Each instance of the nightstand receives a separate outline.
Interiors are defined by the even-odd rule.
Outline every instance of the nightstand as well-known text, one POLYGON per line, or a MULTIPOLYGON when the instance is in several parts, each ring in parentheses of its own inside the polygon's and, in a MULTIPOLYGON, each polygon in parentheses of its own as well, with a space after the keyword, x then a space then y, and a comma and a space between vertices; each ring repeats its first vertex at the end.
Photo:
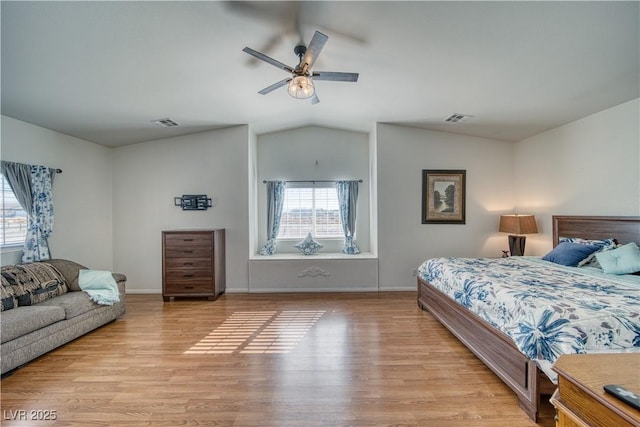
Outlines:
POLYGON ((616 354, 586 354, 564 355, 559 358, 553 366, 553 370, 558 373, 558 387, 551 400, 557 412, 557 427, 585 427, 594 426, 609 427, 640 426, 640 411, 614 397, 604 391, 603 386, 609 384, 615 384, 620 385, 636 393, 640 393, 640 353, 618 353, 616 354))

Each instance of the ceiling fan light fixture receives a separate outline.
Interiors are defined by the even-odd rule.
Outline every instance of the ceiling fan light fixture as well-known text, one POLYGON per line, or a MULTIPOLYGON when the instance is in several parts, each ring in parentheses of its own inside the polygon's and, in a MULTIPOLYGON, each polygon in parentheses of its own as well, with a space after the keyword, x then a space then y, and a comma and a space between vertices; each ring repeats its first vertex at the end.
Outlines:
POLYGON ((311 97, 315 94, 315 89, 311 78, 306 76, 296 76, 289 82, 288 91, 291 96, 295 98, 302 99, 306 99, 311 97))

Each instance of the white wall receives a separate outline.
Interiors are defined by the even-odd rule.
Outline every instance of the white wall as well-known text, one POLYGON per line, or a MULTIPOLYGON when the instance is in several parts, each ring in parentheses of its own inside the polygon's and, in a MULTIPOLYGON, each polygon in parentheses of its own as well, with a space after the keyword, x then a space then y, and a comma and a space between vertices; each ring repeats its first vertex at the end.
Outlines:
POLYGON ((247 268, 249 235, 248 204, 248 152, 250 133, 248 126, 239 126, 230 128, 126 146, 114 149, 114 262, 116 270, 124 272, 128 278, 128 293, 160 293, 162 288, 161 263, 161 230, 226 228, 226 282, 228 291, 245 291, 249 288, 247 268), (174 198, 184 194, 205 194, 214 199, 215 206, 205 211, 183 211, 174 204, 174 198))
MULTIPOLYGON (((70 259, 94 269, 104 269, 109 270, 113 268, 112 223, 112 153, 111 149, 86 141, 7 117, 2 115, 1 122, 2 160, 31 164, 38 164, 62 169, 64 173, 55 175, 53 189, 54 213, 54 232, 49 240, 52 257, 70 259)), ((2 258, 3 265, 19 262, 22 255, 22 250, 5 252, 3 249, 2 258)))
MULTIPOLYGON (((356 242, 362 252, 370 252, 369 165, 369 136, 365 133, 311 126, 267 134, 258 136, 257 144, 258 198, 258 247, 262 247, 266 241, 266 219, 264 214, 259 214, 266 212, 266 192, 263 180, 281 179, 286 180, 314 180, 362 179, 359 189, 356 228, 356 242)), ((340 253, 343 240, 318 240, 325 245, 322 251, 340 253)), ((278 242, 278 253, 299 253, 293 246, 301 239, 278 242)))
POLYGON ((508 249, 507 236, 497 232, 499 214, 512 210, 514 193, 513 172, 513 143, 492 140, 386 124, 377 124, 377 154, 379 286, 381 290, 398 289, 415 289, 417 279, 411 274, 425 259, 444 256, 496 257, 501 255, 501 249, 508 249), (422 169, 466 169, 466 225, 445 224, 421 224, 421 211, 422 169))
MULTIPOLYGON (((551 246, 551 214, 640 215, 640 169, 639 100, 634 100, 525 140, 516 144, 379 123, 363 141, 373 149, 366 165, 375 174, 361 176, 377 182, 377 191, 369 200, 378 204, 372 213, 372 245, 374 249, 377 229, 379 289, 415 289, 415 278, 410 273, 425 259, 438 256, 498 256, 507 246, 507 236, 496 231, 499 213, 515 211, 535 213, 541 234, 527 236, 527 255, 543 255, 551 246), (421 169, 467 169, 466 225, 421 225, 421 169)), ((165 228, 227 228, 227 282, 229 291, 248 291, 248 257, 259 245, 249 234, 249 227, 256 228, 254 200, 259 189, 249 183, 271 177, 258 176, 258 164, 254 162, 260 138, 244 126, 111 149, 2 116, 2 159, 24 163, 36 163, 65 170, 54 182, 56 220, 51 245, 54 256, 75 260, 92 268, 116 270, 127 274, 131 292, 161 292, 161 231, 165 228), (204 193, 216 198, 217 206, 204 212, 184 212, 173 205, 173 197, 191 193, 204 193)), ((16 262, 18 254, 3 254, 2 264, 16 262)), ((331 135, 334 130, 320 129, 317 134, 331 135)))
POLYGON ((635 216, 640 215, 640 101, 636 99, 524 140, 515 145, 515 176, 518 193, 516 201, 519 208, 536 214, 540 234, 527 236, 527 249, 531 248, 532 254, 542 255, 552 248, 551 215, 610 215, 635 216))

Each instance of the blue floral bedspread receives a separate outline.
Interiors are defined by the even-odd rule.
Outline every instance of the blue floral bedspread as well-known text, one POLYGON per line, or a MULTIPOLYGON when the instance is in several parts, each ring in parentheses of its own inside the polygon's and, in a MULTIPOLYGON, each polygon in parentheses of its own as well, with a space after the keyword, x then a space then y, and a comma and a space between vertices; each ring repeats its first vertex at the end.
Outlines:
POLYGON ((436 258, 425 261, 417 271, 420 277, 510 337, 522 353, 539 364, 541 369, 552 381, 556 382, 556 375, 550 368, 561 354, 640 351, 640 276, 627 275, 621 276, 607 275, 597 269, 565 267, 533 257, 511 257, 498 259, 480 258, 436 258))

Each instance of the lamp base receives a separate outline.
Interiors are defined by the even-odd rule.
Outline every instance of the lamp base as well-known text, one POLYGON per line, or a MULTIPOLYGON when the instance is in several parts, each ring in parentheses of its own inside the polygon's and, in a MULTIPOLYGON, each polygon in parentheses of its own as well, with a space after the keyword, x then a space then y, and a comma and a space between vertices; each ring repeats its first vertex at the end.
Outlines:
POLYGON ((524 254, 525 248, 526 236, 509 235, 508 237, 511 256, 523 256, 524 254))

